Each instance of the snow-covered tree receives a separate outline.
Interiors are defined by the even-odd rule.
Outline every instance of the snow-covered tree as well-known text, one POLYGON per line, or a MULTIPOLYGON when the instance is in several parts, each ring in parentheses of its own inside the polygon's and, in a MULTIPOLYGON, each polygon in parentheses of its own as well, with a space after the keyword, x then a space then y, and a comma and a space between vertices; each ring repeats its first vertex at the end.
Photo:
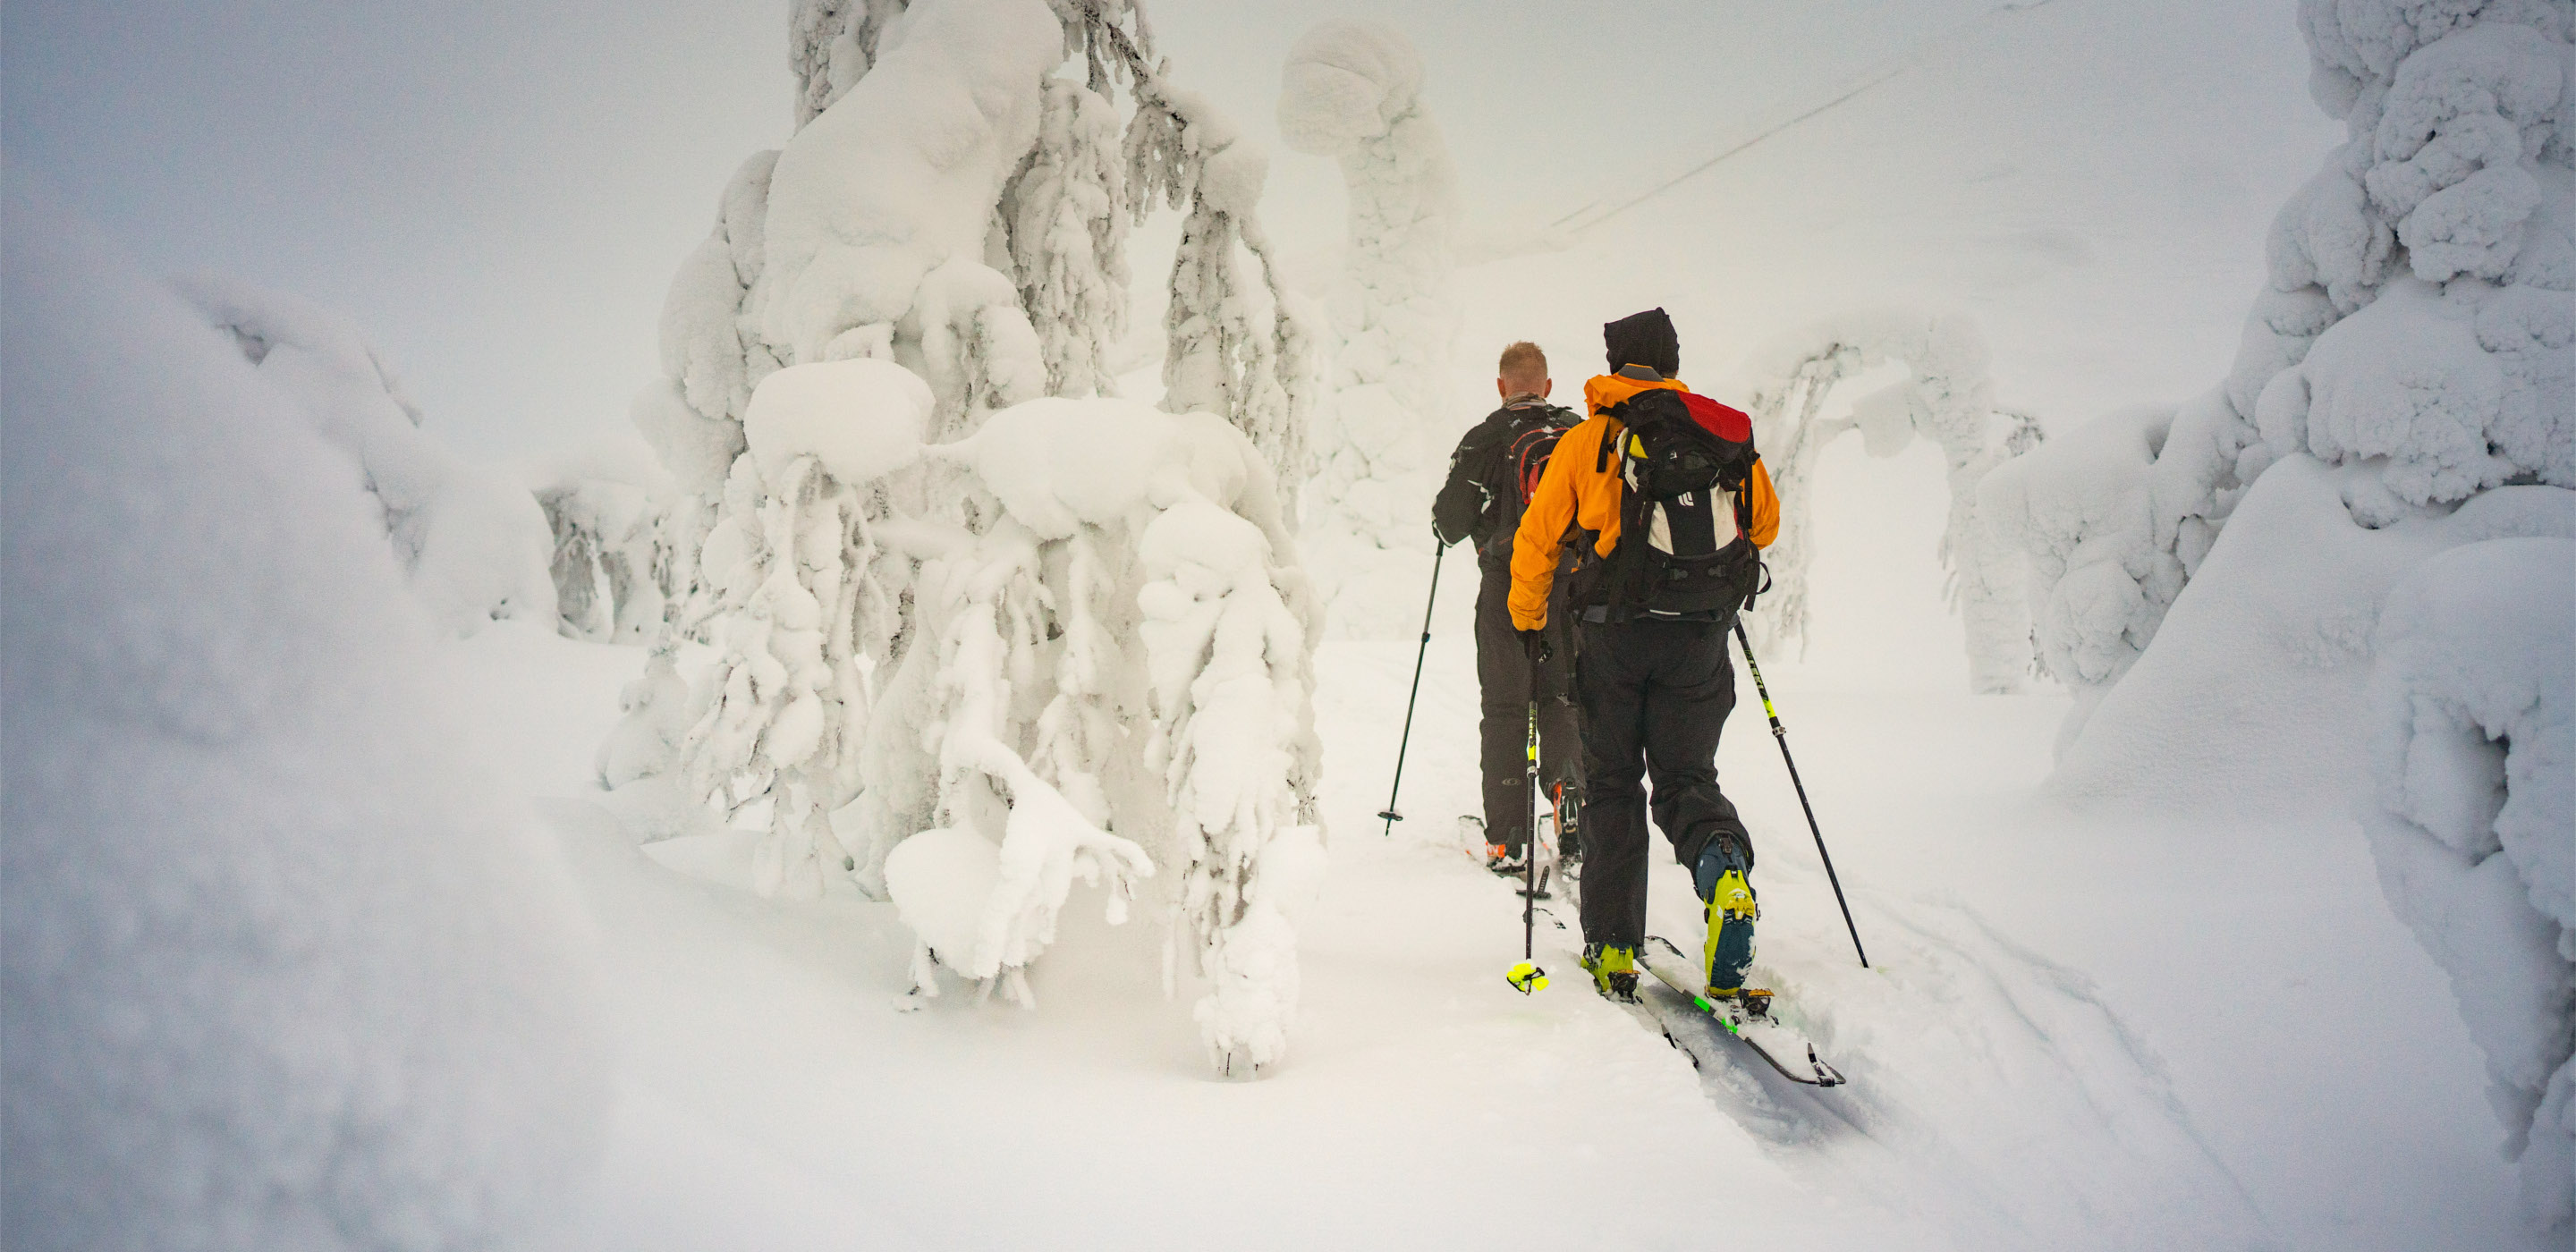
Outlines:
POLYGON ((2546 1247, 2565 1247, 2576 1234, 2576 968, 2576 539, 2518 537, 2464 545, 2425 561, 2391 592, 2380 622, 2370 693, 2377 795, 2364 820, 2389 902, 2447 973, 2470 1034, 2487 1057, 2491 1103, 2507 1131, 2506 1152, 2519 1158, 2525 1202, 2546 1247))
POLYGON ((1291 47, 1277 114, 1282 135, 1299 152, 1338 159, 1349 195, 1346 281, 1329 302, 1335 329, 1329 372, 1330 397, 1319 411, 1307 510, 1311 526, 1352 534, 1378 547, 1420 550, 1429 542, 1427 505, 1445 446, 1438 446, 1457 424, 1449 389, 1448 354, 1459 316, 1449 291, 1460 214, 1455 170, 1443 137, 1422 96, 1424 69, 1420 54, 1402 33, 1382 22, 1337 20, 1318 24, 1291 47))
POLYGON ((664 321, 666 379, 638 401, 637 420, 697 502, 677 509, 674 626, 601 760, 604 781, 660 780, 763 832, 756 872, 762 890, 813 894, 840 880, 893 894, 923 939, 922 985, 940 965, 1025 1001, 1021 970, 1045 948, 1073 874, 1108 875, 1118 901, 1157 864, 1174 868, 1175 934, 1219 989, 1202 1017, 1220 1064, 1263 1065, 1277 1055, 1294 989, 1293 953, 1279 950, 1259 867, 1274 844, 1315 843, 1304 584, 1275 503, 1302 461, 1305 351, 1255 215, 1265 158, 1201 100, 1172 85, 1131 0, 916 0, 908 4, 823 2, 795 10, 800 128, 780 151, 752 158, 727 192, 718 228, 676 277, 664 321), (1104 392, 1127 304, 1126 232, 1158 204, 1186 212, 1171 279, 1165 407, 1241 431, 1239 446, 1138 425, 1134 413, 1031 403, 1104 392), (1063 531, 1027 475, 1088 467, 1061 490, 1076 502, 1151 491, 1156 511, 1063 531), (1137 596, 1235 628, 1157 646, 1137 596), (962 871, 975 886, 969 937, 953 934, 936 905, 962 871), (714 667, 683 694, 675 654, 686 638, 713 645, 714 667), (1174 689, 1147 688, 1118 645, 1139 635, 1174 689), (1030 469, 1004 445, 1057 447, 1062 460, 1030 469), (1247 779, 1233 773, 1239 751, 1279 767, 1247 779), (1196 751, 1200 724, 1229 751, 1196 751), (1007 440, 977 433, 1015 413, 1007 440), (1268 714, 1209 714, 1250 702, 1268 714), (1291 746, 1262 757, 1260 735, 1291 746))
POLYGON ((1918 434, 1937 443, 1944 453, 1951 504, 1937 555, 1951 574, 1949 598, 1965 619, 1971 689, 1982 694, 2016 692, 2032 663, 2029 621, 2005 542, 1980 515, 1978 487, 1994 468, 2038 445, 2040 429, 2029 416, 2000 410, 1994 404, 1983 337, 1966 317, 1885 311, 1850 314, 1784 338, 1755 357, 1751 407, 1759 446, 1781 501, 1780 539, 1764 554, 1773 589, 1760 601, 1755 623, 1770 637, 1804 639, 1808 622, 1808 567, 1812 559, 1810 515, 1817 455, 1831 440, 1858 429, 1871 456, 1894 456, 1918 434), (1888 363, 1902 363, 1910 377, 1853 402, 1846 416, 1825 418, 1827 400, 1840 381, 1888 363))
POLYGON ((666 537, 673 501, 672 479, 638 440, 600 441, 579 453, 520 461, 518 476, 542 509, 555 540, 552 566, 561 632, 569 637, 594 641, 650 644, 660 639, 671 586, 672 553, 666 537))
POLYGON ((210 324, 223 331, 265 379, 295 398, 317 431, 352 459, 351 471, 378 506, 385 533, 423 606, 442 629, 469 635, 493 619, 515 619, 553 624, 559 609, 550 567, 555 548, 546 516, 530 493, 501 473, 464 462, 420 429, 421 415, 365 338, 347 320, 302 299, 213 275, 180 279, 176 286, 210 324))
POLYGON ((2304 0, 2298 18, 2312 55, 2311 93, 2351 136, 2277 215, 2268 241, 2269 283, 2255 301, 2236 363, 2223 385, 2157 420, 2146 460, 2089 471, 2030 469, 2073 495, 2032 495, 2033 524, 2022 531, 2035 561, 2034 606, 2050 671, 2089 697, 2121 678, 2126 663, 2065 666, 2065 657, 2136 657, 2258 477, 2287 457, 2358 468, 2341 482, 2351 522, 2369 528, 2437 514, 2500 483, 2576 484, 2576 203, 2576 140, 2571 140, 2570 39, 2576 39, 2576 7, 2559 0, 2304 0), (2141 498, 2147 514, 2083 520, 2083 496, 2110 493, 2141 498), (2100 559, 2069 562, 2079 546, 2100 559))

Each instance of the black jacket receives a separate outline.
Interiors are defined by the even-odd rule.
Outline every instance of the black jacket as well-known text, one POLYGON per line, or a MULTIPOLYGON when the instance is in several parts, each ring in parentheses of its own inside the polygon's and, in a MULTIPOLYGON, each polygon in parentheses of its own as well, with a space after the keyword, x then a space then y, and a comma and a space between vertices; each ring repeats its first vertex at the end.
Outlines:
POLYGON ((1581 421, 1579 413, 1532 398, 1496 410, 1463 437, 1452 457, 1449 475, 1433 504, 1435 531, 1442 545, 1472 538, 1484 562, 1509 564, 1514 537, 1523 512, 1512 454, 1513 443, 1523 434, 1544 425, 1567 429, 1581 421))

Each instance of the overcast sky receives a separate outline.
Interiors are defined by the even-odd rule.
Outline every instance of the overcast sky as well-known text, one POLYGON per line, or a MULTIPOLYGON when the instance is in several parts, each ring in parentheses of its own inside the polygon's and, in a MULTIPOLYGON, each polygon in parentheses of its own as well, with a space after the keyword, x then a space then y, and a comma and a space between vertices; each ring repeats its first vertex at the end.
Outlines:
MULTIPOLYGON (((783 142, 791 121, 785 50, 786 0, 645 0, 573 5, 475 0, 119 0, 9 0, 0 28, 0 144, 151 264, 170 273, 213 269, 305 295, 347 312, 375 339, 444 438, 470 455, 546 450, 622 424, 626 399, 656 370, 655 321, 670 272, 708 228, 717 191, 745 154, 783 142)), ((1329 248, 1339 235, 1340 179, 1329 163, 1280 148, 1273 117, 1281 57, 1298 33, 1328 15, 1376 16, 1396 23, 1424 46, 1433 99, 1479 206, 1555 213, 1686 164, 1747 118, 1809 98, 1894 53, 1993 7, 1997 0, 1845 0, 1788 6, 1757 0, 1598 0, 1532 4, 1153 0, 1147 9, 1180 81, 1200 87, 1273 148, 1272 227, 1293 250, 1329 248)))

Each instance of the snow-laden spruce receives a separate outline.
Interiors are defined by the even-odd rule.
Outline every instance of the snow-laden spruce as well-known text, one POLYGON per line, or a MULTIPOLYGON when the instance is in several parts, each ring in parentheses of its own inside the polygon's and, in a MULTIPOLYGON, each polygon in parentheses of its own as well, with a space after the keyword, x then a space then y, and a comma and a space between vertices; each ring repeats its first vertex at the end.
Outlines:
POLYGON ((2391 593, 2381 617, 2370 692, 2377 797, 2365 820, 2388 901, 2447 972, 2471 1036, 2487 1056, 2491 1102, 2507 1131, 2506 1153, 2520 1162, 2524 1201, 2547 1246, 2565 1246, 2576 1233, 2576 963, 2576 539, 2530 538, 2469 544, 2422 562, 2391 593))
POLYGON ((1971 689, 1979 693, 2015 693, 2032 666, 2029 624, 2011 554, 1979 504, 1979 486, 1997 467, 2038 445, 2041 430, 2029 416, 1996 408, 1984 338, 1965 316, 1892 311, 1850 313, 1782 337, 1755 354, 1749 366, 1755 435, 1782 503, 1779 540, 1764 554, 1772 586, 1754 620, 1767 637, 1805 639, 1808 624, 1807 569, 1813 558, 1810 516, 1816 457, 1834 439, 1858 429, 1871 457, 1896 456, 1919 434, 1941 446, 1952 502, 1937 550, 1950 575, 1950 601, 1965 619, 1971 689), (1846 417, 1824 418, 1828 397, 1843 380, 1890 363, 1905 366, 1909 376, 1855 401, 1846 417))
POLYGON ((2352 523, 2370 528, 2438 514, 2479 492, 2510 482, 2576 487, 2576 142, 2576 75, 2569 71, 2576 7, 2537 0, 2306 0, 2298 17, 2312 54, 2311 94, 2351 135, 2277 216, 2267 243, 2270 282, 2254 303, 2236 363, 2221 386, 2168 412, 2105 418, 2127 432, 2059 441, 2022 471, 2019 532, 2033 559, 2032 597, 2044 664, 2081 696, 2065 742, 2078 738, 2093 706, 2147 645, 2259 476, 2287 458, 2363 468, 2339 481, 2352 523))
POLYGON ((1337 159, 1349 194, 1345 270, 1325 303, 1333 325, 1328 398, 1316 414, 1315 471, 1304 506, 1309 528, 1347 533, 1381 548, 1421 551, 1429 537, 1428 503, 1444 437, 1455 432, 1447 354, 1459 317, 1449 289, 1459 209, 1456 173, 1446 143, 1422 96, 1424 69, 1420 54, 1402 33, 1382 22, 1335 20, 1312 27, 1290 50, 1283 72, 1277 122, 1288 144, 1300 152, 1337 159))
POLYGON ((261 363, 190 304, 33 194, 10 166, 0 216, 0 426, 11 453, 0 465, 0 701, 8 715, 0 827, 0 1242, 14 1249, 336 1249, 549 1247, 581 1213, 604 1134, 608 1084, 572 887, 523 806, 495 797, 448 691, 447 657, 384 537, 385 481, 370 495, 348 453, 354 440, 370 468, 419 469, 363 418, 410 428, 374 370, 336 374, 364 353, 263 301, 226 325, 267 336, 261 363))
POLYGON ((579 452, 517 462, 518 479, 536 501, 553 533, 552 577, 556 592, 560 631, 568 637, 596 642, 651 644, 661 636, 672 574, 668 534, 675 496, 672 480, 641 440, 631 437, 596 442, 579 452))
POLYGON ((1165 78, 1140 10, 1127 0, 938 0, 907 5, 802 3, 791 18, 800 128, 780 151, 751 157, 724 194, 717 228, 675 277, 663 321, 666 378, 638 399, 636 418, 686 493, 669 524, 675 604, 667 632, 599 761, 623 811, 660 834, 687 827, 670 806, 706 803, 727 822, 761 831, 753 875, 760 890, 813 897, 844 883, 893 895, 921 939, 920 983, 935 991, 939 965, 1026 1002, 1024 970, 1047 946, 1073 877, 1104 878, 1116 902, 1159 867, 1174 896, 1175 944, 1214 984, 1200 1016, 1220 1065, 1260 1066, 1279 1056, 1296 992, 1293 946, 1279 908, 1301 848, 1312 844, 1311 608, 1279 508, 1301 472, 1307 355, 1254 216, 1266 160, 1209 107, 1165 78), (1128 302, 1127 231, 1158 205, 1187 214, 1170 278, 1164 409, 1193 418, 1035 402, 1105 393, 1128 302), (1049 478, 1077 468, 1061 489, 1083 524, 1059 526, 1049 478), (713 664, 684 681, 680 644, 709 644, 713 664), (1147 671, 1121 659, 1119 645, 1142 639, 1147 671), (1278 768, 1241 777, 1246 757, 1278 768))
POLYGON ((1171 919, 1170 956, 1208 985, 1197 1011, 1214 1063, 1240 1073, 1280 1058, 1298 992, 1291 915, 1320 865, 1310 652, 1317 619, 1266 461, 1243 435, 1211 415, 1169 415, 1126 401, 1044 399, 997 412, 968 438, 928 444, 929 387, 891 362, 847 361, 782 369, 756 391, 734 486, 758 502, 719 523, 703 557, 718 598, 715 664, 688 695, 662 661, 629 693, 633 714, 612 741, 613 783, 657 772, 655 745, 676 747, 669 770, 765 830, 753 864, 760 889, 816 896, 846 869, 890 895, 916 936, 915 984, 937 995, 942 970, 1033 1005, 1023 972, 1055 940, 1055 922, 1076 878, 1105 886, 1113 921, 1159 866, 1176 871, 1160 901, 1171 919), (907 614, 885 592, 891 575, 912 591, 907 614))
POLYGON ((438 623, 457 634, 470 634, 492 619, 515 619, 553 624, 559 603, 550 570, 555 548, 547 518, 530 495, 506 476, 462 461, 420 429, 421 415, 363 335, 346 320, 303 299, 210 274, 180 279, 177 287, 269 383, 294 398, 312 426, 352 462, 343 476, 360 484, 376 503, 383 530, 418 596, 438 623))

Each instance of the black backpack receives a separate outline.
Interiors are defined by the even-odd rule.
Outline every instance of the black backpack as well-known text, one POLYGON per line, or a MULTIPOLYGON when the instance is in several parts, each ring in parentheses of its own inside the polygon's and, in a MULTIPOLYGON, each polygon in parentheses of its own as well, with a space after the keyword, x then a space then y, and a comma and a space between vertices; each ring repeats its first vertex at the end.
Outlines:
POLYGON ((1595 598, 1613 622, 1652 617, 1710 621, 1729 626, 1759 591, 1762 566, 1758 550, 1745 535, 1750 513, 1745 493, 1757 457, 1748 421, 1738 412, 1674 389, 1649 389, 1603 411, 1623 426, 1615 441, 1605 438, 1597 469, 1610 470, 1614 456, 1623 487, 1620 539, 1600 569, 1595 598))

